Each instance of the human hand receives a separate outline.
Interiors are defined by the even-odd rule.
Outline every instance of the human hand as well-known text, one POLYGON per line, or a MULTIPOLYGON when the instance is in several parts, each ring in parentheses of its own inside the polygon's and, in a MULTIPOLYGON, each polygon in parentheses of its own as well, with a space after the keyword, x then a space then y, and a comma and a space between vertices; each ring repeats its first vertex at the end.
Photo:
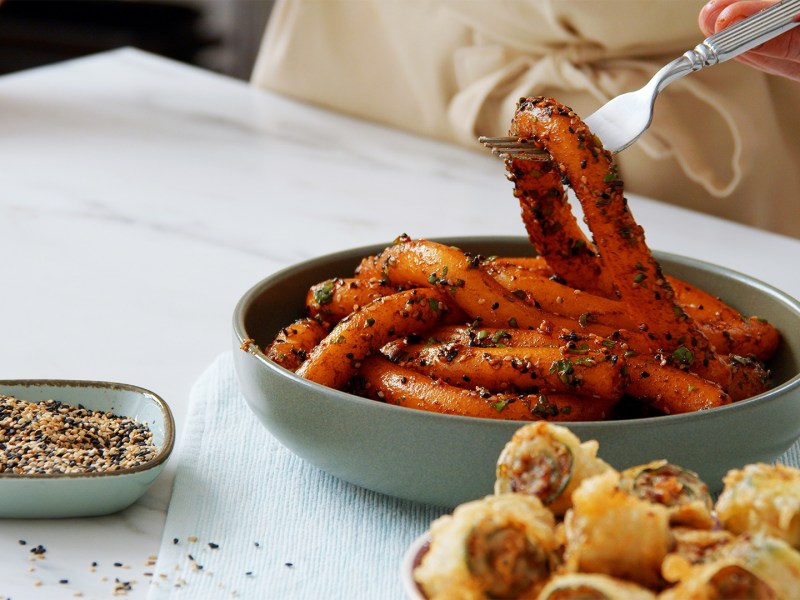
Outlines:
MULTIPOLYGON (((736 60, 768 73, 785 77, 800 82, 800 25, 791 30, 735 58, 736 60)), ((710 0, 700 11, 698 19, 699 26, 707 37, 775 3, 769 0, 710 0)))

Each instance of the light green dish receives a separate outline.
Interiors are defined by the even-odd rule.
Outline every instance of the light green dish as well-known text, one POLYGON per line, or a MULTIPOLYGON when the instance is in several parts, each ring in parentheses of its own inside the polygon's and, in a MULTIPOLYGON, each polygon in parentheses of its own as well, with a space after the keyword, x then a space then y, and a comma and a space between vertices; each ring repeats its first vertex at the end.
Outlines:
POLYGON ((0 394, 32 402, 52 399, 74 406, 79 404, 91 410, 109 411, 117 415, 128 417, 148 426, 152 432, 157 454, 151 461, 137 467, 100 473, 23 475, 0 473, 0 518, 58 518, 94 516, 114 513, 129 506, 145 493, 163 469, 174 445, 174 420, 168 405, 157 395, 145 389, 125 384, 90 381, 50 380, 0 380, 0 394))
MULTIPOLYGON (((362 258, 380 252, 381 246, 354 249, 306 262, 277 273, 254 286, 239 302, 234 313, 234 358, 244 395, 253 412, 278 440, 297 455, 324 470, 354 484, 389 495, 449 507, 492 493, 497 458, 514 431, 524 423, 426 413, 360 398, 307 381, 271 362, 251 344, 249 352, 239 349, 245 339, 253 339, 262 347, 282 328, 301 316, 308 287, 334 276, 348 277, 362 258)), ((785 337, 771 366, 776 386, 765 394, 724 407, 690 414, 616 421, 569 423, 569 427, 581 440, 599 440, 601 457, 619 469, 663 458, 697 472, 713 490, 719 490, 724 473, 748 463, 775 461, 800 435, 800 303, 777 289, 727 269, 680 256, 655 253, 665 272, 716 294, 744 313, 766 318, 782 331, 785 337)), ((525 238, 489 237, 440 240, 476 254, 508 256, 531 255, 531 246, 525 238)))

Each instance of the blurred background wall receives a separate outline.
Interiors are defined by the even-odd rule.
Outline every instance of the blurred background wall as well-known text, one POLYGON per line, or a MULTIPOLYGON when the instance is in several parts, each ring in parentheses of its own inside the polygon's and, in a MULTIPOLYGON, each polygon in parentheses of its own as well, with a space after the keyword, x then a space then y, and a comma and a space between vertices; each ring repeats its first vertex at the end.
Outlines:
POLYGON ((184 62, 243 79, 249 76, 272 5, 272 0, 0 0, 0 75, 125 46, 132 46, 184 62))

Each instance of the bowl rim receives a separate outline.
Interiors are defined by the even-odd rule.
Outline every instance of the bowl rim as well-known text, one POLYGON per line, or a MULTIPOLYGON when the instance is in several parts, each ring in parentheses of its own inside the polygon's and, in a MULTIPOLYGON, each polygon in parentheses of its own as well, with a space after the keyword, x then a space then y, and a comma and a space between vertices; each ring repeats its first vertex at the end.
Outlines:
MULTIPOLYGON (((109 390, 130 392, 144 397, 153 403, 159 411, 164 427, 164 440, 162 446, 156 456, 146 462, 136 466, 109 471, 78 472, 72 473, 38 473, 24 474, 0 472, 0 481, 7 480, 60 480, 89 479, 124 476, 149 471, 165 463, 171 454, 175 443, 175 423, 173 414, 167 403, 157 394, 145 388, 135 385, 108 381, 59 379, 2 379, 0 383, 0 389, 4 386, 40 387, 65 388, 105 389, 109 390)), ((66 404, 76 407, 74 403, 58 400, 66 404)))
POLYGON ((431 541, 430 527, 425 532, 417 536, 406 548, 403 553, 400 563, 401 584, 404 592, 409 600, 426 600, 424 595, 414 577, 414 571, 417 564, 427 551, 431 541))
MULTIPOLYGON (((247 334, 244 317, 248 307, 267 288, 288 275, 304 271, 319 265, 344 259, 355 255, 368 256, 384 248, 388 244, 371 244, 321 255, 283 268, 264 278, 248 289, 236 304, 233 314, 233 328, 241 350, 247 352, 276 374, 294 381, 304 389, 331 394, 334 398, 374 408, 407 412, 413 410, 430 418, 457 422, 493 424, 512 423, 518 426, 531 421, 507 419, 495 419, 438 413, 413 409, 382 403, 328 387, 305 379, 268 359, 247 334)), ((730 413, 750 410, 753 404, 764 404, 778 399, 787 388, 800 386, 800 371, 792 377, 759 395, 711 409, 678 414, 605 421, 572 421, 563 424, 581 429, 601 425, 605 428, 623 429, 632 427, 674 425, 690 420, 719 418, 730 413)), ((738 271, 700 259, 653 249, 653 253, 658 261, 667 260, 674 263, 716 272, 728 278, 755 288, 785 304, 800 316, 800 301, 772 285, 738 271)), ((459 237, 425 238, 432 241, 455 246, 466 243, 472 244, 481 242, 498 244, 527 242, 527 238, 520 236, 463 236, 459 237)))

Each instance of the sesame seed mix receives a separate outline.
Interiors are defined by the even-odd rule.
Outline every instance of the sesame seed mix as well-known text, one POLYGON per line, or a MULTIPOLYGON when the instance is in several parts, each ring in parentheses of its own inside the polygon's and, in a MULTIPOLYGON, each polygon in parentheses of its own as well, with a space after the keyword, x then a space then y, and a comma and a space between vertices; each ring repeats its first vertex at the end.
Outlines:
POLYGON ((92 411, 80 406, 72 406, 52 399, 34 403, 8 396, 0 395, 0 473, 33 474, 102 472, 136 467, 154 458, 158 452, 152 440, 152 433, 148 427, 131 419, 100 411, 92 411))

